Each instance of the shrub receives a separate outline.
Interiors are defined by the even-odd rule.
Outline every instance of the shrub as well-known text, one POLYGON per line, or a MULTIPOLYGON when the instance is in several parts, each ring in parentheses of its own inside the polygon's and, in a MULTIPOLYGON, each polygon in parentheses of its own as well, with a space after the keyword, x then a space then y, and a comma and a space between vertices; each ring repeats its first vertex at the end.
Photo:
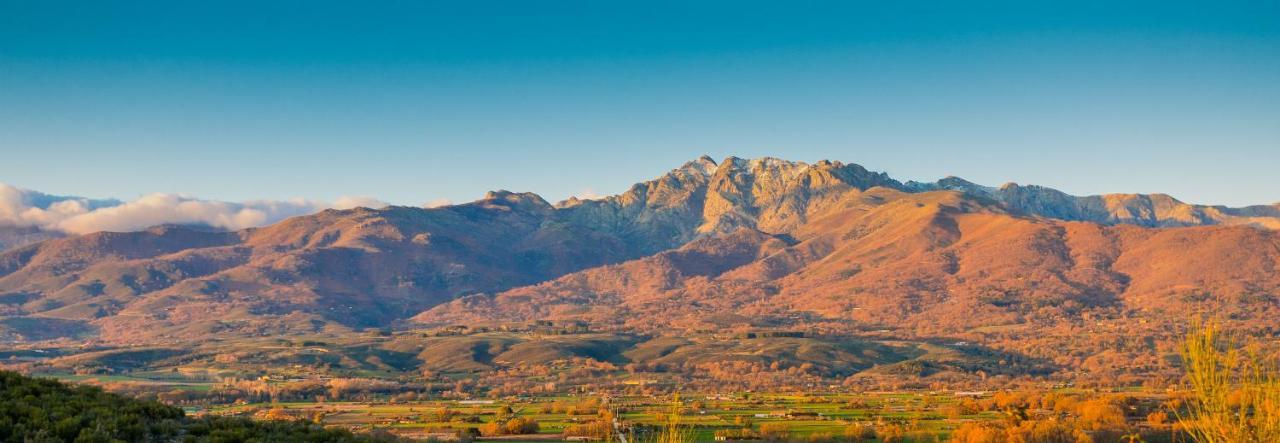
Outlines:
POLYGON ((869 425, 863 425, 855 424, 846 427, 843 433, 846 438, 858 441, 867 441, 874 440, 877 435, 874 427, 869 425))
POLYGON ((479 431, 483 436, 492 436, 511 435, 532 434, 537 433, 540 427, 534 419, 517 417, 505 421, 497 420, 480 426, 479 431))
POLYGON ((540 427, 538 422, 529 418, 522 418, 518 417, 507 421, 504 427, 507 434, 519 435, 524 434, 534 434, 538 432, 540 427))
POLYGON ((1179 413, 1178 423, 1195 441, 1208 443, 1229 442, 1267 442, 1280 441, 1280 382, 1276 375, 1276 368, 1255 352, 1245 352, 1223 337, 1215 324, 1209 323, 1194 329, 1187 337, 1182 348, 1183 365, 1191 393, 1184 412, 1179 413))
POLYGON ((785 440, 789 435, 789 426, 785 423, 774 422, 761 424, 759 431, 761 438, 766 440, 777 441, 785 440))

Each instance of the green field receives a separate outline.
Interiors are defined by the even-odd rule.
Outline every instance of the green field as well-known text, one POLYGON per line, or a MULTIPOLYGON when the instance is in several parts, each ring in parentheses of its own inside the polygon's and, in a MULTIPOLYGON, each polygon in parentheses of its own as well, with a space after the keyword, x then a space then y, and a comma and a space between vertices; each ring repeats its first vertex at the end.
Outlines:
MULTIPOLYGON (((678 423, 692 432, 697 441, 712 441, 716 431, 750 429, 754 431, 782 426, 792 438, 804 438, 811 435, 843 435, 850 426, 861 425, 878 429, 893 429, 894 435, 925 441, 944 438, 955 428, 966 421, 996 419, 998 414, 987 412, 949 417, 944 410, 957 399, 953 394, 907 393, 896 392, 814 396, 798 395, 740 394, 728 396, 685 395, 680 402, 678 423)), ((290 417, 316 419, 325 424, 360 431, 383 430, 408 437, 423 437, 442 430, 481 427, 496 420, 524 417, 538 421, 540 438, 560 440, 566 427, 599 419, 601 410, 617 411, 620 423, 625 428, 649 426, 660 427, 672 419, 673 398, 634 396, 595 398, 597 397, 556 397, 494 400, 489 404, 469 404, 455 400, 420 401, 401 404, 358 402, 295 402, 251 403, 211 408, 210 413, 228 415, 258 415, 275 410, 290 417), (576 407, 584 403, 589 405, 571 413, 557 410, 566 407, 576 407), (456 414, 449 420, 440 419, 442 409, 456 414)), ((518 441, 506 436, 502 441, 518 441)))

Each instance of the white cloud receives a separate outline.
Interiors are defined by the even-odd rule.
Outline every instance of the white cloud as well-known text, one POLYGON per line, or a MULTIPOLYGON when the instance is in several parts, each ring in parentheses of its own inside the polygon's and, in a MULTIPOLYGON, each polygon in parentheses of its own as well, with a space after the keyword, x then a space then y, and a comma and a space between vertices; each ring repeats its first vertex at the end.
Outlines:
POLYGON ((375 209, 389 206, 389 204, 374 198, 368 197, 358 197, 341 196, 332 203, 331 207, 337 209, 350 209, 358 207, 374 208, 375 209))
POLYGON ((600 194, 592 189, 591 188, 587 188, 572 197, 575 197, 582 200, 595 200, 600 199, 606 197, 606 195, 600 194))
POLYGON ((200 224, 232 230, 265 225, 293 216, 309 214, 328 208, 347 209, 360 206, 377 208, 387 206, 384 202, 365 197, 342 197, 331 203, 307 200, 230 202, 206 200, 172 194, 150 194, 129 202, 110 200, 96 200, 73 197, 53 196, 0 183, 0 224, 30 226, 78 234, 101 231, 134 231, 161 224, 200 224))
POLYGON ((437 199, 428 202, 423 205, 424 208, 434 208, 452 205, 454 203, 449 199, 437 199))

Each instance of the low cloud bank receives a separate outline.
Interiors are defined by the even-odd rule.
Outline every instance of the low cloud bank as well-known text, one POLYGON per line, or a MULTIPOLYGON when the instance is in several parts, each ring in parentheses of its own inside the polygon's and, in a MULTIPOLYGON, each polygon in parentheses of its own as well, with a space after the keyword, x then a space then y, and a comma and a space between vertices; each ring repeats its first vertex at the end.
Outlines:
POLYGON ((436 199, 423 204, 423 208, 435 208, 448 206, 453 205, 452 201, 448 199, 436 199))
POLYGON ((385 207, 386 203, 367 197, 342 197, 333 202, 324 202, 307 200, 228 202, 205 200, 173 194, 155 193, 127 202, 115 200, 99 200, 65 196, 55 196, 0 183, 0 225, 30 226, 76 234, 103 231, 135 231, 162 224, 197 224, 232 230, 266 225, 289 217, 308 214, 331 208, 346 209, 357 207, 385 207))

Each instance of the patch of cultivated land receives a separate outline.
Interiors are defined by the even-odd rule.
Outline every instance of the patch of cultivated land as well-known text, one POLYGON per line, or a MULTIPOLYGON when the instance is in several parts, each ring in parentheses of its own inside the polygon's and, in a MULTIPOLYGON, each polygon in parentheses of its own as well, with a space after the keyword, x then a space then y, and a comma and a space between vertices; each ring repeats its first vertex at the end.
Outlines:
POLYGON ((1148 423, 1144 411, 1157 409, 1166 396, 1151 392, 1107 393, 1061 389, 1038 394, 1038 399, 1018 394, 895 391, 821 395, 746 393, 718 394, 684 394, 678 401, 670 396, 565 396, 510 398, 487 400, 429 400, 400 403, 368 402, 260 402, 210 408, 213 414, 262 416, 269 414, 314 420, 332 426, 360 431, 381 430, 412 438, 427 438, 469 429, 483 430, 489 424, 519 418, 534 420, 540 425, 536 434, 510 435, 481 435, 482 440, 519 441, 560 440, 577 434, 575 430, 615 414, 626 433, 643 435, 672 421, 672 411, 679 410, 677 422, 694 435, 697 441, 712 441, 715 436, 736 433, 783 433, 793 438, 841 436, 863 428, 878 432, 878 438, 943 439, 965 423, 1003 420, 1008 414, 1002 409, 1028 401, 1038 408, 1023 410, 1030 417, 1054 415, 1052 399, 1112 398, 1133 406, 1132 412, 1120 416, 1133 427, 1157 428, 1161 425, 1148 423), (1049 404, 1039 403, 1045 398, 1051 399, 1049 404))

